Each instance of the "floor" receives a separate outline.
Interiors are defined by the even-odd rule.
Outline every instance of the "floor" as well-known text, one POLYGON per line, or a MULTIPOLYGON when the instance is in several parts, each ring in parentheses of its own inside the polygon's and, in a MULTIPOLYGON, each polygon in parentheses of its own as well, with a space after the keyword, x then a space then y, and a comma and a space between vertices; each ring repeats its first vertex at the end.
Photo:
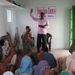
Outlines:
POLYGON ((69 52, 68 50, 51 50, 51 53, 56 57, 54 58, 65 57, 71 54, 69 52))

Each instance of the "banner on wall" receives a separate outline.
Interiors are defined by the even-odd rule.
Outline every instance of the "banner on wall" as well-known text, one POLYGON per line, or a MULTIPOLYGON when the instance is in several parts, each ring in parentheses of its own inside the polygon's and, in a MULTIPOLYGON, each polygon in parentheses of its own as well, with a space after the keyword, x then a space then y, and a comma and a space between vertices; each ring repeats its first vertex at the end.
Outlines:
POLYGON ((46 8, 44 7, 38 7, 37 10, 37 14, 41 13, 39 12, 44 12, 48 18, 55 18, 56 16, 56 6, 51 6, 47 7, 46 8))

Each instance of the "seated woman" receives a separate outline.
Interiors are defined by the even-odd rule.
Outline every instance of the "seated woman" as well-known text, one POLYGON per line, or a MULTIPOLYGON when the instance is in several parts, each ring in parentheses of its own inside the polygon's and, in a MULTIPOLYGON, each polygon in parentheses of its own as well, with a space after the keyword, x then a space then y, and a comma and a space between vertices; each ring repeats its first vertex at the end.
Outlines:
POLYGON ((15 53, 15 51, 14 51, 12 47, 11 52, 9 56, 10 57, 8 57, 4 59, 3 58, 2 47, 1 49, 2 45, 2 41, 0 39, 0 75, 2 75, 7 69, 7 67, 9 63, 10 62, 12 57, 15 53))
POLYGON ((12 40, 11 36, 9 32, 7 32, 6 35, 6 40, 7 40, 10 47, 12 46, 12 40))
POLYGON ((5 41, 4 42, 4 45, 2 46, 3 58, 4 58, 9 56, 11 51, 11 47, 13 46, 11 36, 9 32, 7 32, 5 38, 1 40, 5 41))
POLYGON ((66 70, 72 73, 74 74, 72 75, 75 75, 75 52, 71 52, 73 53, 67 57, 66 64, 66 70))
POLYGON ((23 49, 29 51, 30 49, 30 47, 28 46, 34 47, 34 39, 33 39, 31 34, 31 30, 29 26, 26 26, 26 31, 22 36, 23 49))
POLYGON ((15 72, 15 75, 31 75, 32 73, 32 61, 29 55, 27 54, 30 52, 28 52, 24 50, 23 49, 22 55, 23 55, 20 66, 19 67, 15 72))
POLYGON ((49 64, 50 68, 54 68, 57 67, 57 63, 55 58, 52 53, 48 53, 47 50, 48 52, 48 48, 46 47, 41 49, 44 56, 44 60, 46 60, 49 64))
MULTIPOLYGON (((49 66, 48 62, 47 61, 43 59, 43 54, 38 53, 38 56, 39 62, 34 69, 34 75, 44 75, 46 69, 50 69, 49 66)), ((48 73, 47 72, 47 74, 48 74, 48 73)))
POLYGON ((74 40, 69 50, 69 52, 72 54, 68 56, 66 60, 66 70, 72 72, 73 74, 74 75, 75 75, 75 52, 74 48, 75 44, 75 40, 74 40))
POLYGON ((15 71, 19 66, 20 65, 22 56, 20 51, 16 51, 16 52, 13 56, 10 63, 9 68, 10 71, 15 72, 15 71))
POLYGON ((4 58, 8 57, 11 51, 10 52, 10 48, 7 40, 4 40, 2 39, 4 43, 4 45, 2 46, 3 58, 4 58))

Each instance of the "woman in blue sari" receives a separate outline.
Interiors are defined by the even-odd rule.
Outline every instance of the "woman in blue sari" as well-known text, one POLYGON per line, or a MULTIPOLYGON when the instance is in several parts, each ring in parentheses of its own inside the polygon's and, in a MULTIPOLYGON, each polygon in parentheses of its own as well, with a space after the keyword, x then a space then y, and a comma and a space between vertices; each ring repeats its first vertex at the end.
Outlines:
POLYGON ((27 55, 26 51, 23 51, 23 55, 20 66, 19 67, 15 72, 15 75, 31 75, 32 73, 32 61, 30 57, 30 56, 27 55))

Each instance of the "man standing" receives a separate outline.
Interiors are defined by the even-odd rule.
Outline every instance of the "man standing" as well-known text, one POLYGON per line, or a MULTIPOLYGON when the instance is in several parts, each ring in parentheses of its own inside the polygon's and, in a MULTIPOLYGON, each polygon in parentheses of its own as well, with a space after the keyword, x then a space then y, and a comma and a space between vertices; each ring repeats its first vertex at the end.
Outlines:
POLYGON ((31 16, 33 20, 38 22, 38 27, 37 40, 37 45, 38 53, 41 46, 44 47, 42 48, 46 47, 46 39, 47 29, 48 23, 46 19, 45 18, 45 13, 43 12, 41 12, 39 18, 34 17, 32 13, 33 13, 33 9, 32 8, 30 12, 30 16, 31 16))

